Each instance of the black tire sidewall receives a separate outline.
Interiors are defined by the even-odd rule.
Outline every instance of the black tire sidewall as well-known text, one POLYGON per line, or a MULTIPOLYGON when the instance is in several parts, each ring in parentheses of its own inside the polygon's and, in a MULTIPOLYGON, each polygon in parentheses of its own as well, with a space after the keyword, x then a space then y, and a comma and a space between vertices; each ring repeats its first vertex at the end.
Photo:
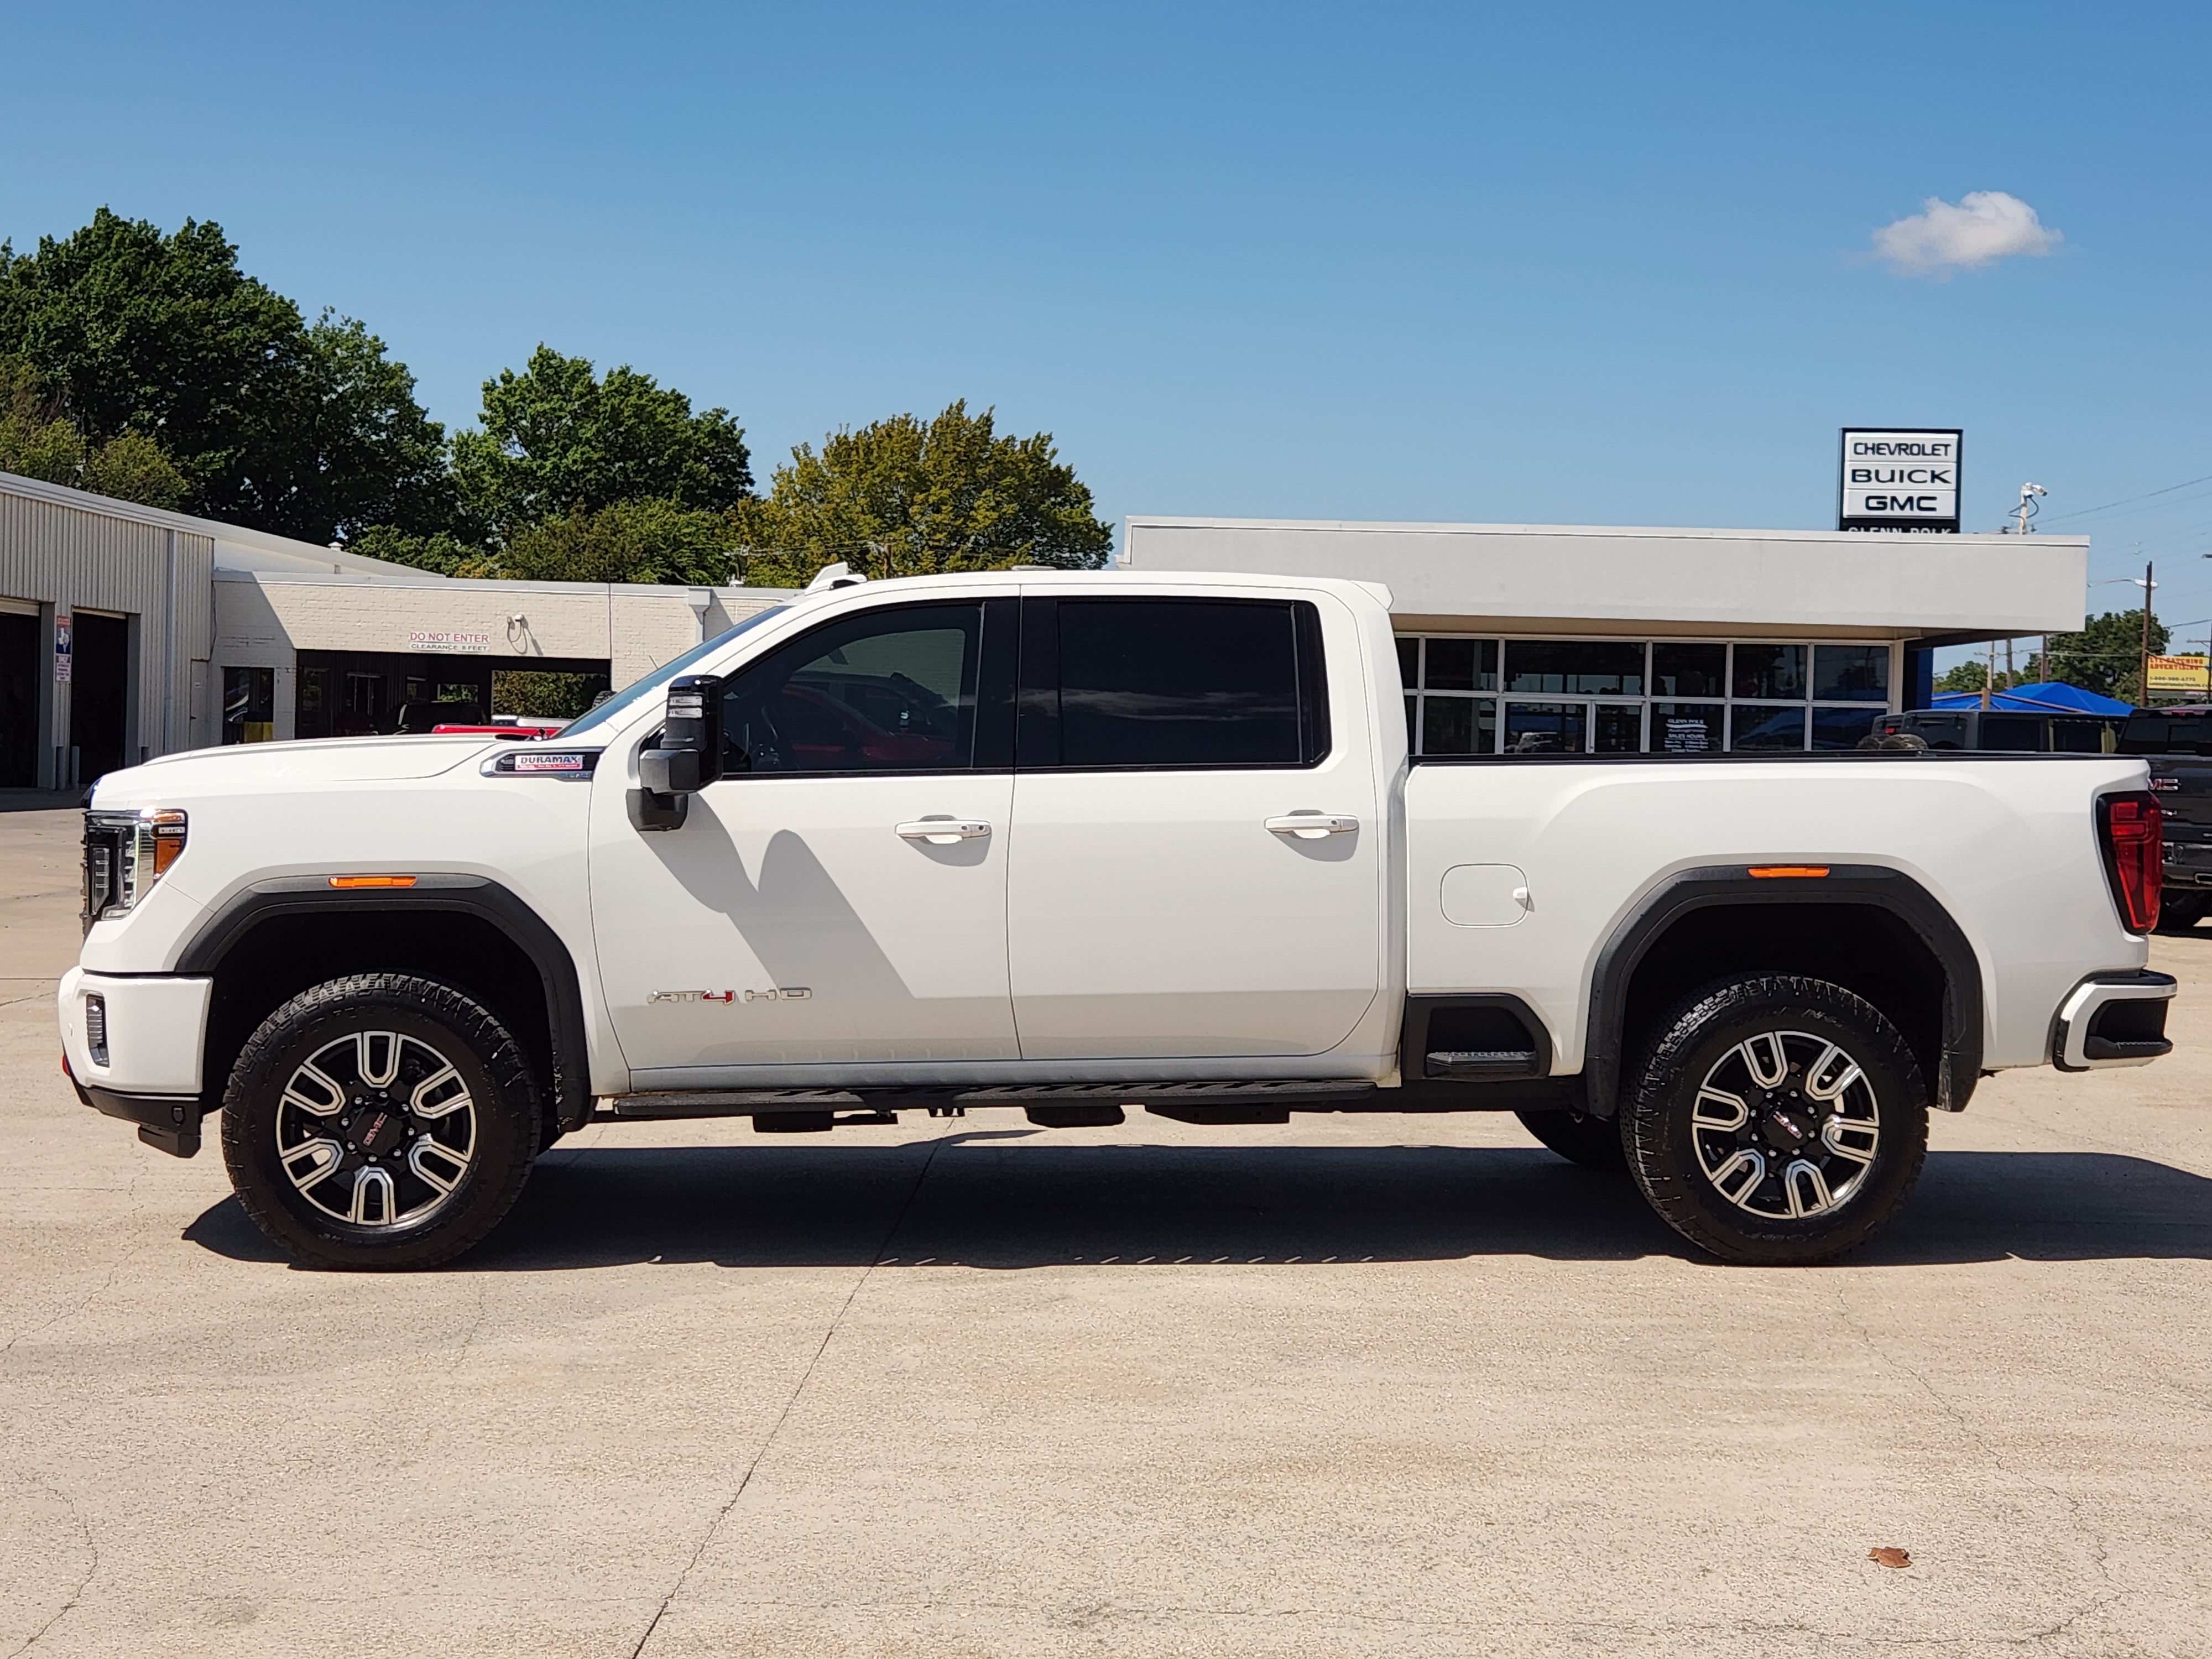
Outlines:
POLYGON ((232 1072, 223 1104, 223 1149, 234 1190, 250 1215, 273 1240, 297 1257, 324 1266, 349 1267, 418 1267, 441 1261, 478 1241, 511 1207, 541 1139, 539 1104, 518 1044, 493 1015, 461 993, 431 981, 393 975, 362 975, 324 983, 298 995, 271 1014, 247 1042, 232 1072), (423 1220, 400 1228, 368 1230, 338 1220, 311 1204, 291 1182, 276 1159, 276 1126, 281 1095, 299 1065, 334 1042, 362 1030, 389 1030, 419 1038, 446 1056, 468 1085, 476 1109, 476 1139, 468 1171, 451 1199, 423 1220))
POLYGON ((1717 983, 1694 994, 1662 1018, 1640 1068, 1626 1079, 1625 1147, 1639 1184, 1662 1218, 1696 1244, 1725 1261, 1771 1265, 1806 1264, 1830 1260, 1858 1246, 1882 1226, 1907 1197, 1925 1159, 1928 1094, 1917 1062, 1895 1027, 1869 1004, 1832 983, 1791 976, 1765 975, 1717 983), (1796 1219, 1761 1217, 1739 1208, 1716 1190, 1698 1163, 1692 1137, 1692 1113, 1697 1090, 1713 1066, 1745 1037, 1774 1030, 1798 1030, 1838 1043, 1860 1067, 1873 1090, 1881 1131, 1875 1164, 1865 1182, 1842 1209, 1830 1215, 1796 1219))

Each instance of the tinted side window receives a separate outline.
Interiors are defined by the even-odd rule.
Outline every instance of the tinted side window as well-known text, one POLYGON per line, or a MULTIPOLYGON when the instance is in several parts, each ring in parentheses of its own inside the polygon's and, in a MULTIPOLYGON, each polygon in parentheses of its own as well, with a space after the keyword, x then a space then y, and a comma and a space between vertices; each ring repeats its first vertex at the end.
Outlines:
POLYGON ((867 613, 827 624, 732 676, 723 694, 726 760, 730 771, 788 775, 967 769, 977 763, 978 686, 982 670, 982 606, 969 603, 913 606, 867 613))
POLYGON ((1310 605, 1279 602, 1164 599, 1073 599, 1032 603, 1024 621, 1025 696, 1021 764, 1073 767, 1232 768, 1309 764, 1327 750, 1317 614, 1310 605), (1048 668, 1044 638, 1031 641, 1032 629, 1048 636, 1057 671, 1048 668), (1037 693, 1056 686, 1057 696, 1041 702, 1037 693))

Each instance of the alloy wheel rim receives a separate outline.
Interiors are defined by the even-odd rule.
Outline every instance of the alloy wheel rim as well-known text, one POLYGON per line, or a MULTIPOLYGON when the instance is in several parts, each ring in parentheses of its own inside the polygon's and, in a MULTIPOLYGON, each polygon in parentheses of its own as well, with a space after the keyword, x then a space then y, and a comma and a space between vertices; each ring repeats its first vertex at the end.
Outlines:
POLYGON ((1879 1102, 1863 1069, 1839 1043, 1802 1030, 1771 1030, 1750 1036, 1732 1047, 1708 1070, 1697 1091, 1690 1126, 1698 1161, 1709 1184, 1733 1206, 1765 1219, 1797 1219, 1832 1215, 1850 1203, 1863 1188, 1880 1148, 1879 1102))
POLYGON ((421 1224, 447 1205, 471 1169, 478 1134, 472 1093, 456 1066, 434 1045, 409 1033, 362 1030, 325 1044, 295 1069, 280 1098, 275 1134, 279 1165, 301 1196, 331 1219, 376 1232, 421 1224))

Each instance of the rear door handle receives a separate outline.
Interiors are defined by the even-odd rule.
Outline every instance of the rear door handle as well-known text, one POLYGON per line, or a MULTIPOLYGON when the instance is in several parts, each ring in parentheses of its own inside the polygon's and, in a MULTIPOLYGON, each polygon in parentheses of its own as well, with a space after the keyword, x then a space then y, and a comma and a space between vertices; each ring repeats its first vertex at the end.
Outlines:
POLYGON ((988 837, 992 832, 988 822, 975 820, 957 820, 942 815, 896 824, 896 832, 900 837, 940 846, 955 844, 964 840, 988 837))
POLYGON ((1300 812, 1289 815, 1269 817, 1264 821, 1264 828, 1272 833, 1289 835, 1303 839, 1321 839, 1331 835, 1358 831, 1360 821, 1354 816, 1300 812))

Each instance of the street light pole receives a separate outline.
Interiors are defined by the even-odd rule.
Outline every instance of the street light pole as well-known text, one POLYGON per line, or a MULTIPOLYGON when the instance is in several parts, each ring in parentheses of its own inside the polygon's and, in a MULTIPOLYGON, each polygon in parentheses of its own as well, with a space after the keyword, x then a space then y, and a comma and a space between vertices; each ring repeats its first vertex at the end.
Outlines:
POLYGON ((2148 683, 2148 665, 2150 653, 2151 608, 2154 586, 2152 562, 2147 562, 2143 584, 2144 601, 2142 611, 2139 690, 2140 704, 2147 708, 2149 705, 2149 690, 2148 683))

